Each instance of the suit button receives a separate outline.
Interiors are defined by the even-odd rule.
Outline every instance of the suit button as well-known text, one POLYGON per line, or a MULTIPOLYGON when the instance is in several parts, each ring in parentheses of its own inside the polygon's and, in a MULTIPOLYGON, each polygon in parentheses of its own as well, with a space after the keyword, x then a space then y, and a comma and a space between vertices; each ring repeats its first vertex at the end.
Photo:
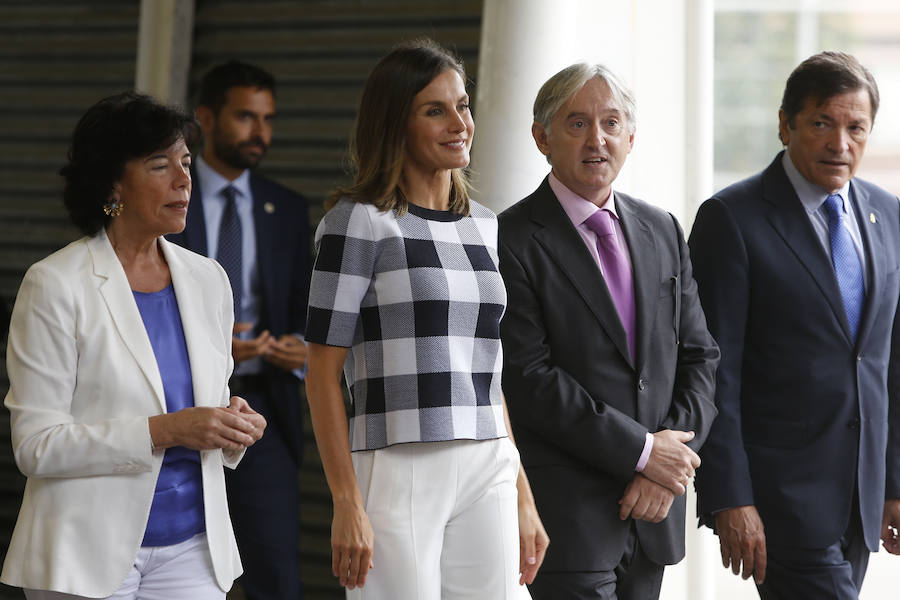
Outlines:
POLYGON ((852 419, 847 422, 847 427, 851 429, 858 429, 860 424, 860 420, 858 419, 852 419))
POLYGON ((640 378, 638 382, 638 389, 641 391, 645 390, 646 386, 646 381, 644 378, 640 378))
POLYGON ((862 361, 862 358, 864 358, 860 355, 857 356, 857 362, 862 361))

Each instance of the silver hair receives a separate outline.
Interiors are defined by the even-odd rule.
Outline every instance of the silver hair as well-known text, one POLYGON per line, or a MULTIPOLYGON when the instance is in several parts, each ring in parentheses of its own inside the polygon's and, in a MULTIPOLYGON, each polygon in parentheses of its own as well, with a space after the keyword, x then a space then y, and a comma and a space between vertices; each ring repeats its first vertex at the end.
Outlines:
POLYGON ((607 84, 614 100, 624 113, 630 133, 634 133, 636 125, 636 106, 633 94, 611 70, 601 64, 576 63, 558 72, 545 82, 539 91, 533 106, 534 121, 538 123, 549 133, 552 119, 565 103, 581 89, 591 79, 601 79, 607 84))

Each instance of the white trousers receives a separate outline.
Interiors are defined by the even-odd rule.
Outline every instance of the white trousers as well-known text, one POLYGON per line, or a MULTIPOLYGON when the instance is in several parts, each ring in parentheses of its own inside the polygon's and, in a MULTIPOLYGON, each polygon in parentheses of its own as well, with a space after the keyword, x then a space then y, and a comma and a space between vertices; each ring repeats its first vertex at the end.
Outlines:
POLYGON ((353 462, 366 510, 374 531, 373 569, 369 571, 364 587, 346 591, 348 600, 530 600, 526 587, 518 585, 519 547, 516 480, 519 466, 519 453, 508 438, 481 441, 463 440, 444 442, 401 444, 378 450, 353 453, 353 462))
MULTIPOLYGON (((224 600, 226 594, 218 586, 214 575, 206 533, 201 533, 181 543, 168 546, 143 547, 139 550, 133 566, 121 587, 106 600, 224 600)), ((50 591, 25 589, 26 600, 80 600, 86 597, 50 591)))

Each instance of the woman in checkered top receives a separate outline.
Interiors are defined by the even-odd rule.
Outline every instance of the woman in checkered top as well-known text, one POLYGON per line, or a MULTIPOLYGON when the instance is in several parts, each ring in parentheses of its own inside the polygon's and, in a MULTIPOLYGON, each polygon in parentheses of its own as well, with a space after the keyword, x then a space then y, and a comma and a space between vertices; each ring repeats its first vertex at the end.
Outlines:
POLYGON ((549 541, 537 514, 528 482, 511 439, 500 383, 502 355, 498 328, 507 297, 497 266, 497 221, 493 212, 469 199, 465 174, 474 127, 465 88, 465 74, 458 59, 430 40, 420 40, 394 49, 372 71, 365 86, 351 149, 357 172, 354 186, 337 192, 316 233, 317 257, 312 278, 306 339, 310 346, 307 390, 315 433, 334 503, 332 531, 333 569, 350 598, 436 600, 463 597, 497 600, 529 597, 524 584, 533 581, 549 541), (342 370, 350 390, 352 414, 348 425, 341 388, 342 370))

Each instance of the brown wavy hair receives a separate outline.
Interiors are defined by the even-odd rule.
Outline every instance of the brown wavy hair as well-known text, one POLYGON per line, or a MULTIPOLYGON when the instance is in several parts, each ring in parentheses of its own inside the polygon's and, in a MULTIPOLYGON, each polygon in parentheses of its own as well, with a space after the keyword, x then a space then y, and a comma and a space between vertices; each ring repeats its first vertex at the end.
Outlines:
MULTIPOLYGON (((400 214, 406 213, 408 203, 399 186, 403 169, 406 144, 406 124, 409 118, 414 97, 436 77, 448 70, 454 70, 467 82, 463 64, 459 58, 431 39, 419 38, 397 46, 374 67, 365 84, 350 144, 350 162, 356 178, 351 186, 339 188, 332 192, 324 206, 328 210, 340 199, 346 197, 356 202, 373 204, 382 211, 395 210, 400 214)), ((450 212, 469 215, 469 186, 465 170, 459 168, 451 170, 451 184, 449 206, 450 212)))

